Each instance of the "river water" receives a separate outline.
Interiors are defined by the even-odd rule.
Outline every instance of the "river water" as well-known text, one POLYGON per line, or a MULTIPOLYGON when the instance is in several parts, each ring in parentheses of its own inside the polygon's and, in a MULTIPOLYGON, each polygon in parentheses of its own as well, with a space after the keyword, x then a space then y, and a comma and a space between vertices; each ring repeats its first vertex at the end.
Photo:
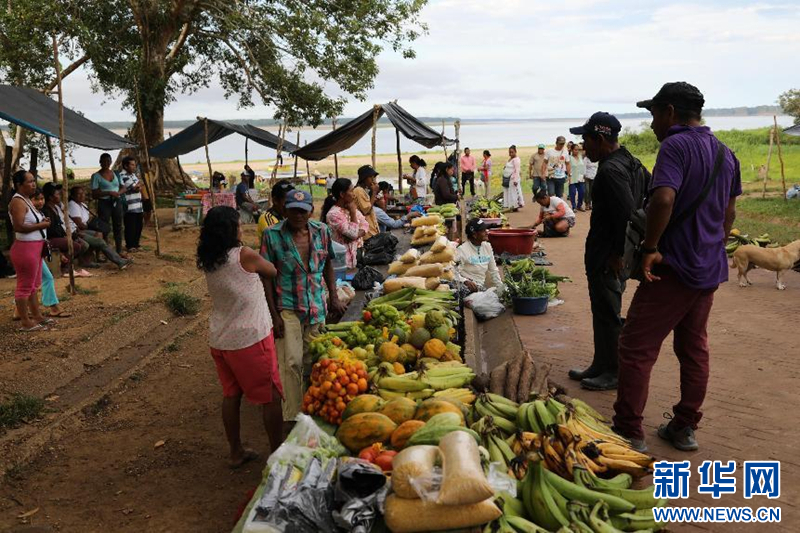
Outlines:
MULTIPOLYGON (((552 144, 557 136, 564 135, 568 140, 576 138, 568 133, 569 128, 580 125, 582 120, 532 120, 515 122, 478 122, 461 124, 461 147, 470 147, 476 156, 485 148, 505 148, 512 144, 520 146, 532 146, 541 143, 552 144)), ((237 134, 233 134, 210 145, 209 150, 212 161, 219 162, 245 160, 245 139, 237 134)), ((706 123, 714 130, 765 128, 772 124, 772 116, 733 116, 729 117, 706 117, 706 123)), ((396 153, 396 139, 394 127, 379 127, 376 136, 377 154, 396 153)), ((74 162, 69 165, 75 168, 91 168, 96 167, 101 151, 94 149, 78 147, 73 153, 74 162)), ((371 135, 367 134, 340 155, 368 155, 371 149, 371 135)), ((251 142, 249 146, 249 160, 263 160, 275 158, 275 151, 251 142)), ((301 130, 300 145, 312 141, 331 131, 327 128, 301 130)), ((206 162, 203 148, 181 156, 181 164, 206 162)), ((422 152, 426 149, 401 135, 401 148, 403 152, 422 152)), ((643 129, 645 119, 621 119, 622 127, 637 130, 643 129)), ((787 127, 793 123, 790 116, 778 116, 779 126, 787 127)), ((449 137, 455 137, 452 124, 446 127, 445 134, 449 137)), ((296 132, 290 132, 288 136, 291 142, 296 142, 296 132)), ((441 131, 441 124, 430 124, 437 131, 441 131)), ((264 128, 276 133, 278 128, 264 128)))

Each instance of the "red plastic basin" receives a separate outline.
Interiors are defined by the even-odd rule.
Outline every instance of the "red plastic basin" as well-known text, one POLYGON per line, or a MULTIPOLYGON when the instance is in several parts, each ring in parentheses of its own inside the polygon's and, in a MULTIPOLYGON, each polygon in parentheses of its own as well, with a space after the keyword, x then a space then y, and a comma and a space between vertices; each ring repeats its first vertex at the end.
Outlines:
POLYGON ((537 231, 530 229, 492 229, 488 231, 488 238, 495 254, 501 254, 505 252, 514 255, 528 255, 532 253, 534 245, 536 239, 537 231))

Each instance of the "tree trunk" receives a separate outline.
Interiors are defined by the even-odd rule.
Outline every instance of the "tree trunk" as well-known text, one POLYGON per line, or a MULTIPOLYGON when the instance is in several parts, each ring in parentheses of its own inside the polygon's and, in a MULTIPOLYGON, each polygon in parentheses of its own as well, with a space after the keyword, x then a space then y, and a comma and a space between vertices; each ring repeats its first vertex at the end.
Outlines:
MULTIPOLYGON (((151 176, 157 176, 154 185, 157 191, 182 191, 195 186, 189 176, 181 171, 175 159, 166 159, 150 158, 151 176)), ((159 144, 164 140, 164 122, 163 108, 149 111, 142 109, 147 146, 150 148, 159 144)), ((129 135, 134 140, 142 147, 145 143, 141 138, 141 128, 138 119, 131 128, 129 135)), ((145 156, 144 149, 136 153, 139 160, 144 162, 145 156)))

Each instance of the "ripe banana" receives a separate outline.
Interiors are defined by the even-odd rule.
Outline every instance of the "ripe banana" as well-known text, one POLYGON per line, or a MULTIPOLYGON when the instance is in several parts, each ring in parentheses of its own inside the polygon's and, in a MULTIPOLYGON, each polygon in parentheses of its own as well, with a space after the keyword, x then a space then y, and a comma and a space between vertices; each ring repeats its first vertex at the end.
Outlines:
POLYGON ((651 470, 647 467, 625 460, 611 459, 600 454, 595 460, 599 465, 603 465, 614 471, 627 473, 636 478, 643 477, 651 473, 651 470))
POLYGON ((404 395, 408 398, 415 400, 424 400, 432 397, 434 393, 434 389, 423 389, 423 390, 408 392, 404 395))
POLYGON ((405 397, 405 393, 390 390, 382 389, 378 389, 378 395, 383 399, 387 401, 403 397, 405 397))
POLYGON ((386 389, 401 392, 408 392, 419 391, 428 388, 424 382, 409 378, 405 378, 398 376, 391 376, 380 379, 378 385, 380 389, 386 389))

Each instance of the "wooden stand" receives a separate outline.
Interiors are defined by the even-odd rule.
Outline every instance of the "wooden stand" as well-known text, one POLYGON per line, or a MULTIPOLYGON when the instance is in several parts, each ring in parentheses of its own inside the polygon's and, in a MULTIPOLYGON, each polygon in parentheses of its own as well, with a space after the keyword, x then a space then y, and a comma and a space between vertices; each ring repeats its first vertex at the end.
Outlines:
POLYGON ((784 161, 782 156, 782 152, 780 138, 780 132, 778 128, 777 119, 775 115, 773 116, 774 122, 774 126, 776 142, 778 151, 778 155, 780 163, 781 173, 782 188, 783 194, 783 200, 786 201, 787 199, 786 195, 787 191, 786 186, 784 161))
POLYGON ((762 198, 766 198, 767 184, 769 177, 769 171, 772 153, 774 139, 775 135, 774 127, 770 128, 769 141, 769 147, 767 160, 766 165, 766 170, 764 176, 763 183, 762 198))

